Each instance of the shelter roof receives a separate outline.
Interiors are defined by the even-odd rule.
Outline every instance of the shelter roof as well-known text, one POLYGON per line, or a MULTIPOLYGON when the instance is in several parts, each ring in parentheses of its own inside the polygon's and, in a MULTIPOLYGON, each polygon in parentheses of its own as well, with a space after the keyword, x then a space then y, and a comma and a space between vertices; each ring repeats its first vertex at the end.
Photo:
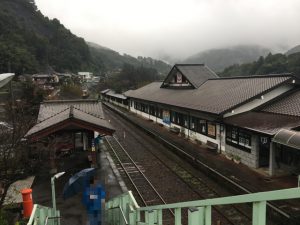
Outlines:
POLYGON ((220 115, 225 113, 236 107, 273 89, 291 80, 293 76, 284 74, 283 75, 261 76, 238 77, 234 78, 227 78, 209 79, 198 88, 196 89, 182 89, 160 88, 162 84, 161 82, 155 82, 133 91, 124 92, 126 96, 138 99, 181 107, 220 115))
POLYGON ((104 115, 101 104, 96 100, 56 100, 52 101, 45 101, 41 103, 38 117, 38 122, 40 122, 57 114, 67 109, 71 106, 93 116, 104 119, 104 115))
POLYGON ((43 137, 60 130, 77 129, 83 129, 97 131, 97 132, 111 135, 114 131, 113 127, 104 119, 104 117, 101 103, 95 100, 76 100, 72 101, 68 100, 69 101, 46 101, 41 104, 39 113, 38 120, 35 126, 30 129, 25 136, 33 139, 37 139, 43 137))
POLYGON ((239 114, 234 116, 228 117, 223 120, 224 123, 227 124, 244 128, 250 130, 270 135, 274 135, 280 130, 284 128, 285 129, 291 129, 300 126, 300 117, 290 116, 286 115, 282 115, 264 112, 247 112, 245 113, 239 114))
POLYGON ((112 89, 106 89, 104 90, 103 90, 99 93, 104 94, 110 91, 112 89))
POLYGON ((274 137, 272 141, 274 142, 288 146, 292 148, 296 148, 296 149, 300 150, 300 132, 298 131, 283 129, 279 131, 278 131, 274 137))
POLYGON ((109 96, 115 97, 120 99, 124 99, 124 100, 128 98, 126 96, 122 94, 118 94, 111 90, 106 93, 105 94, 109 96))

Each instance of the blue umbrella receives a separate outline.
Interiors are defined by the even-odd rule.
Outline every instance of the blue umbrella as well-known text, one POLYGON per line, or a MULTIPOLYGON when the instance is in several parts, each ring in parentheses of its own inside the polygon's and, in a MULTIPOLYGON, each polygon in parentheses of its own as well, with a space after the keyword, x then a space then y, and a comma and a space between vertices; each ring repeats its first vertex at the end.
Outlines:
POLYGON ((89 185, 90 178, 94 176, 95 172, 95 168, 86 168, 88 169, 84 169, 72 176, 66 184, 65 184, 63 192, 63 198, 66 199, 71 197, 83 191, 84 188, 89 185))

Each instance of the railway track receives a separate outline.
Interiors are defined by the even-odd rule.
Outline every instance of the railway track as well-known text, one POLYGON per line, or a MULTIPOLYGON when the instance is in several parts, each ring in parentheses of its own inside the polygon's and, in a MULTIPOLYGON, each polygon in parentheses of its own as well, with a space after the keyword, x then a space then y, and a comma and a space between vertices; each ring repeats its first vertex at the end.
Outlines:
MULTIPOLYGON (((108 109, 115 112, 122 118, 151 136, 165 146, 173 150, 181 157, 183 157, 197 166, 197 165, 210 173, 212 173, 213 177, 218 177, 217 181, 218 180, 223 180, 225 186, 229 185, 229 188, 238 190, 242 193, 252 193, 248 189, 240 185, 239 184, 210 167, 204 162, 200 160, 189 154, 163 137, 159 134, 142 126, 138 123, 126 115, 126 114, 119 110, 106 105, 108 109)), ((291 218, 289 214, 282 210, 282 209, 271 203, 267 203, 273 217, 274 221, 278 222, 279 224, 283 223, 288 224, 288 220, 291 218)), ((195 182, 196 178, 190 178, 195 182)), ((222 206, 221 209, 223 211, 222 206)), ((292 222, 294 219, 290 221, 292 222)), ((213 194, 210 195, 213 196, 213 194)), ((230 214, 230 209, 229 212, 230 214)))
MULTIPOLYGON (((220 195, 207 185, 204 180, 200 178, 193 175, 186 170, 178 164, 173 162, 167 157, 163 157, 162 154, 150 148, 147 148, 146 151, 150 152, 153 156, 158 161, 165 166, 177 176, 188 186, 202 199, 213 198, 220 197, 220 195)), ((224 224, 228 224, 233 225, 237 224, 242 225, 246 225, 251 224, 251 220, 249 216, 240 210, 232 206, 218 206, 213 209, 213 216, 224 224)), ((129 154, 115 137, 107 138, 107 140, 112 139, 122 148, 122 151, 118 157, 119 165, 124 165, 119 168, 122 170, 132 171, 135 176, 130 179, 132 184, 135 180, 138 176, 136 176, 136 170, 142 168, 134 162, 129 154), (122 156, 125 152, 126 157, 122 156), (129 157, 130 161, 125 160, 129 157), (121 164, 122 158, 125 159, 121 164), (132 164, 135 164, 134 169, 132 164)), ((144 187, 144 184, 140 184, 141 180, 138 178, 138 184, 133 187, 138 191, 139 197, 143 195, 137 186, 141 186, 143 191, 144 187)), ((137 144, 143 145, 144 144, 142 139, 138 137, 134 137, 137 144)), ((115 121, 120 120, 114 116, 110 114, 110 117, 115 121)), ((129 132, 131 136, 135 136, 134 132, 129 132)), ((109 140, 108 144, 111 149, 112 144, 109 140)), ((146 196, 152 193, 146 191, 146 196)), ((151 200, 151 203, 157 203, 157 201, 151 200)), ((129 177, 131 173, 126 173, 126 176, 129 177)), ((117 152, 113 151, 116 156, 117 152)), ((251 215, 251 209, 249 211, 250 215, 251 215)), ((151 182, 146 178, 149 183, 151 182)), ((156 194, 159 192, 156 190, 156 194)), ((143 176, 145 176, 143 173, 142 171, 143 176)), ((164 200, 164 204, 166 203, 164 200)))

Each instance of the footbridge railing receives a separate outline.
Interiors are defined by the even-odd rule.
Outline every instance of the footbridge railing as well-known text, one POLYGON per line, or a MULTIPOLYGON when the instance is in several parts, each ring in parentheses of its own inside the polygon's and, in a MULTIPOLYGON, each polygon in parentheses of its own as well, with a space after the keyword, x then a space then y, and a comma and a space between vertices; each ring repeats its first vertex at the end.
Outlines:
POLYGON ((44 206, 36 204, 35 204, 32 211, 31 216, 27 224, 28 225, 59 225, 60 223, 60 211, 58 210, 55 212, 53 208, 51 208, 44 206))
POLYGON ((174 225, 188 224, 189 225, 212 225, 212 207, 218 205, 240 204, 247 203, 251 203, 253 208, 252 213, 252 225, 266 225, 266 211, 267 201, 286 200, 291 199, 300 198, 300 188, 292 188, 290 189, 285 189, 273 191, 241 195, 211 199, 193 201, 162 205, 158 205, 146 207, 139 207, 130 191, 114 198, 106 203, 105 211, 106 225, 163 225, 163 210, 170 209, 174 210, 175 214, 174 225), (184 223, 181 216, 183 209, 188 209, 188 222, 184 223))

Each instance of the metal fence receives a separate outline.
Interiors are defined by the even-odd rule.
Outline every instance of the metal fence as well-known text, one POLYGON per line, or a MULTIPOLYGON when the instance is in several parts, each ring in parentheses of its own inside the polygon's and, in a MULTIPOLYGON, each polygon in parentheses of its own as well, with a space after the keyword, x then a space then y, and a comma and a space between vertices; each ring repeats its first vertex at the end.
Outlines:
POLYGON ((170 209, 174 210, 175 214, 174 224, 177 225, 185 224, 192 225, 212 225, 212 218, 211 211, 213 206, 220 205, 239 204, 248 203, 252 204, 253 209, 252 212, 252 225, 266 225, 266 211, 267 201, 284 200, 300 198, 300 188, 292 188, 290 189, 285 189, 273 191, 241 195, 211 199, 193 201, 170 204, 145 207, 139 207, 130 191, 114 198, 106 203, 105 212, 106 225, 155 225, 153 224, 162 225, 163 223, 163 210, 170 209), (188 209, 188 222, 184 224, 181 220, 182 209, 188 209))

